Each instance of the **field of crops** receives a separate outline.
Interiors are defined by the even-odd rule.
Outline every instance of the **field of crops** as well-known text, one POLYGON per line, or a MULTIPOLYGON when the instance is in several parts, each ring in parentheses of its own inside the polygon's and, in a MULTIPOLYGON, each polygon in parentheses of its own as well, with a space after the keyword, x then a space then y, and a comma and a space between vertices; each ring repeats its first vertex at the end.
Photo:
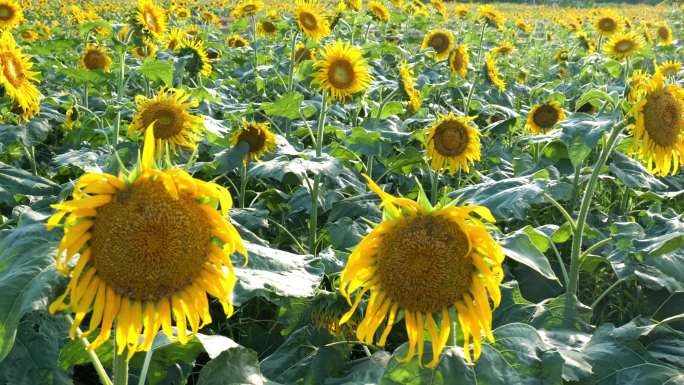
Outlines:
POLYGON ((0 385, 164 385, 512 385, 683 385, 684 375, 684 5, 666 1, 658 5, 468 3, 410 0, 121 0, 0 0, 0 385))

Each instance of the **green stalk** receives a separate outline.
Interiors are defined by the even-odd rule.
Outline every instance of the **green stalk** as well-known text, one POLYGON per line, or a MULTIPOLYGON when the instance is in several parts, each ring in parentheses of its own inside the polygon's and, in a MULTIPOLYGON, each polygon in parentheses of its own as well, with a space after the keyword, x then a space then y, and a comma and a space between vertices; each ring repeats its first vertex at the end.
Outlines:
MULTIPOLYGON (((310 253, 315 254, 316 250, 317 236, 318 197, 321 178, 321 174, 319 173, 314 176, 314 183, 311 189, 311 202, 310 229, 309 239, 310 243, 309 248, 310 253)), ((327 98, 326 93, 322 94, 322 98, 316 133, 315 153, 317 157, 321 157, 322 153, 324 134, 324 129, 326 117, 327 103, 327 98)))
POLYGON ((125 349, 123 354, 114 356, 114 381, 113 385, 128 385, 128 376, 129 368, 126 355, 127 354, 125 349))
POLYGON ((240 208, 245 208, 245 200, 247 180, 247 170, 248 160, 242 162, 241 172, 240 177, 240 187, 239 202, 240 208))
MULTIPOLYGON (((87 338, 83 337, 81 329, 77 327, 76 332, 77 337, 80 341, 89 357, 90 360, 97 373, 101 383, 104 385, 112 385, 112 382, 107 373, 94 349, 90 349, 90 344, 87 338)), ((74 321, 70 315, 65 315, 70 325, 73 325, 74 321)))
POLYGON ((439 183, 439 175, 436 170, 433 170, 431 166, 427 163, 428 171, 430 172, 431 176, 431 204, 436 205, 438 197, 439 183))
POLYGON ((600 172, 600 170, 605 164, 608 158, 614 149, 614 146, 620 133, 628 121, 625 119, 614 125, 610 133, 608 140, 603 148, 598 160, 593 169, 584 194, 581 203, 577 220, 571 248, 570 266, 569 273, 569 281, 566 290, 567 302, 565 312, 565 323, 570 322, 570 317, 574 309, 576 302, 576 296, 578 289, 579 273, 580 269, 582 240, 587 217, 600 172))
POLYGON ((469 90, 467 99, 466 103, 464 107, 464 112, 465 116, 468 116, 470 108, 470 105, 472 98, 476 82, 477 82, 481 68, 483 42, 487 23, 484 21, 481 32, 478 50, 478 54, 476 76, 472 79, 471 86, 469 90))
POLYGON ((294 82, 293 80, 294 76, 294 70, 296 58, 296 50, 295 50, 297 39, 299 33, 298 29, 294 31, 290 46, 291 49, 290 62, 288 77, 287 91, 292 93, 294 82))
POLYGON ((153 350, 151 347, 146 353, 143 364, 143 366, 141 370, 138 382, 138 385, 145 385, 146 379, 148 373, 151 360, 153 354, 153 350))

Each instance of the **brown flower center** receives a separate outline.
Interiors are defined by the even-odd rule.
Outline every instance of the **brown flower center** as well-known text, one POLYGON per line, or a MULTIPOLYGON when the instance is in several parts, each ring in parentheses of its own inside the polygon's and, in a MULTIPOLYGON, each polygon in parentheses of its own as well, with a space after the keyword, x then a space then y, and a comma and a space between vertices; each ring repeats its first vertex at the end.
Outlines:
POLYGON ((15 12, 14 8, 11 7, 3 4, 4 5, 0 5, 0 20, 7 21, 11 20, 15 17, 15 12))
POLYGON ((534 113, 533 120, 537 126, 545 130, 552 128, 559 120, 559 114, 557 110, 553 106, 547 105, 541 105, 534 113))
POLYGON ((265 134, 259 129, 251 126, 247 126, 238 136, 238 142, 246 142, 249 146, 249 153, 254 154, 259 153, 263 148, 265 144, 266 138, 265 134))
POLYGON ((147 127, 155 121, 154 130, 154 136, 158 139, 167 139, 176 135, 182 131, 184 122, 183 111, 178 107, 170 106, 158 103, 149 106, 143 111, 142 118, 143 126, 147 127))
POLYGON ((298 63, 304 60, 310 60, 312 59, 312 55, 310 50, 305 47, 301 47, 296 50, 295 57, 296 62, 298 63))
POLYGON ((619 40, 615 45, 615 49, 617 52, 624 53, 629 52, 634 49, 635 45, 633 41, 629 40, 619 40))
POLYGON ((444 33, 438 33, 432 36, 431 36, 428 42, 428 46, 432 47, 436 52, 440 54, 446 51, 449 47, 449 39, 444 33))
POLYGON ((670 34, 670 33, 669 29, 663 26, 660 26, 657 30, 657 35, 658 33, 659 38, 665 40, 669 38, 670 34))
POLYGON ((25 76, 23 66, 20 60, 17 56, 10 52, 5 52, 0 54, 0 64, 2 64, 3 73, 5 77, 13 86, 18 87, 24 82, 25 76))
POLYGON ((83 61, 87 69, 92 70, 102 70, 106 67, 107 61, 107 55, 103 52, 99 50, 89 50, 84 57, 83 61))
POLYGON ((609 17, 605 17, 601 19, 600 19, 598 24, 601 31, 608 32, 613 32, 617 27, 617 22, 613 19, 609 17))
POLYGON ((265 32, 270 34, 275 32, 276 31, 276 27, 272 22, 268 21, 262 21, 261 24, 262 30, 265 32))
POLYGON ((449 157, 453 156, 457 156, 463 153, 466 149, 469 142, 469 138, 467 129, 461 122, 449 120, 442 123, 436 128, 433 138, 435 149, 441 155, 449 157))
POLYGON ((145 181, 130 187, 127 191, 118 193, 112 202, 100 208, 92 232, 91 246, 93 262, 99 276, 120 294, 143 300, 153 300, 168 296, 190 284, 202 269, 207 256, 211 239, 211 230, 206 217, 193 196, 181 194, 177 199, 171 196, 160 181, 145 181))
POLYGON ((451 56, 451 62, 452 68, 456 71, 460 71, 464 66, 464 60, 463 56, 459 50, 454 50, 451 56))
POLYGON ((352 65, 348 60, 342 59, 338 59, 331 63, 328 72, 328 80, 335 88, 340 89, 344 89, 349 87, 352 85, 355 78, 354 69, 352 65))
POLYGON ((462 297, 470 287, 474 268, 469 255, 471 249, 470 238, 458 224, 444 218, 432 215, 420 215, 416 217, 400 219, 390 231, 384 235, 378 247, 377 268, 381 287, 388 297, 402 308, 412 311, 435 312, 447 307, 462 297))
POLYGON ((151 32, 157 33, 161 32, 161 27, 158 22, 157 18, 153 11, 149 9, 147 9, 143 11, 143 17, 145 21, 147 29, 151 32))
POLYGON ((653 142, 662 147, 670 147, 675 146, 682 123, 682 106, 675 96, 666 90, 661 90, 647 95, 647 101, 643 109, 645 128, 653 142))
POLYGON ((305 29, 310 30, 314 30, 317 28, 318 22, 315 16, 311 13, 304 11, 300 12, 300 16, 299 17, 301 22, 305 29))

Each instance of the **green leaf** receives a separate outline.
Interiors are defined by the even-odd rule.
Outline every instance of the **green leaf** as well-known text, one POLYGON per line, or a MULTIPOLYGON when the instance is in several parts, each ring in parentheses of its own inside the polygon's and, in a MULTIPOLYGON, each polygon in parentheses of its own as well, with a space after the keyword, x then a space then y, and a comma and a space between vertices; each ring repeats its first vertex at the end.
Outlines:
POLYGON ((277 383, 269 380, 262 375, 257 355, 253 350, 240 346, 229 349, 223 352, 217 357, 207 363, 200 372, 197 384, 200 385, 281 385, 277 383))
POLYGON ((137 70, 140 74, 145 76, 149 79, 153 81, 161 81, 167 86, 171 86, 173 81, 174 67, 172 63, 147 58, 144 62, 137 70))
POLYGON ((97 28, 103 28, 111 33, 113 29, 111 25, 107 22, 103 20, 97 20, 95 21, 90 21, 82 23, 78 26, 80 34, 83 35, 97 28))
POLYGON ((235 290, 234 302, 239 305, 256 296, 263 296, 268 298, 274 295, 294 297, 308 297, 313 295, 323 277, 323 267, 320 259, 311 255, 299 255, 251 243, 245 242, 249 255, 249 261, 247 267, 242 267, 240 262, 235 267, 235 272, 238 278, 235 290))
POLYGON ((558 279, 550 265, 548 260, 539 248, 532 241, 527 233, 522 230, 518 230, 499 240, 504 250, 505 255, 510 258, 533 269, 544 277, 551 280, 558 281, 558 279))
POLYGON ((23 315, 32 310, 47 308, 49 299, 56 296, 60 277, 54 267, 55 250, 60 231, 47 232, 44 223, 30 220, 23 215, 17 228, 0 231, 0 294, 0 356, 0 360, 5 358, 13 346, 18 324, 23 315))
POLYGON ((301 105, 304 99, 303 95, 295 91, 280 96, 275 102, 269 103, 264 103, 262 106, 266 114, 270 116, 277 116, 289 119, 296 119, 300 117, 300 111, 301 105))
MULTIPOLYGON (((385 104, 379 117, 379 119, 386 119, 394 115, 398 115, 404 112, 404 108, 401 102, 397 101, 390 101, 385 104)), ((371 116, 378 117, 378 111, 379 107, 372 110, 371 116)))
MULTIPOLYGON (((405 364, 397 360, 406 356, 408 348, 408 344, 404 344, 395 350, 388 364, 380 385, 453 385, 455 380, 461 385, 476 385, 477 383, 473 368, 466 363, 464 358, 462 349, 455 347, 446 347, 442 353, 439 364, 435 369, 430 369, 419 365, 417 356, 409 362, 405 364)), ((426 362, 432 359, 431 348, 428 342, 425 347, 425 353, 423 359, 426 362)))
POLYGON ((60 189, 58 185, 50 180, 39 176, 35 176, 30 173, 7 164, 0 162, 0 202, 10 207, 16 206, 17 202, 15 198, 16 195, 38 196, 53 196, 59 193, 60 189))
POLYGON ((589 155, 596 146, 598 141, 612 124, 614 124, 613 120, 605 117, 588 117, 583 114, 574 114, 560 123, 562 128, 559 139, 567 148, 569 158, 575 168, 580 167, 582 163, 589 155))
POLYGON ((68 77, 72 80, 79 82, 84 82, 97 83, 107 79, 108 75, 100 71, 92 71, 87 69, 81 68, 59 68, 58 71, 62 73, 68 77))

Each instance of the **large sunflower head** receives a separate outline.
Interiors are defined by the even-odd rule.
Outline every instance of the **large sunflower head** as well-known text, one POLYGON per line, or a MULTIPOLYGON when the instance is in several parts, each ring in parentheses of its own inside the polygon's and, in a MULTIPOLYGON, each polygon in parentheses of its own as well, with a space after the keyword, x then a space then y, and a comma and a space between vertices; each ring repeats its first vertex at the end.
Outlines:
POLYGON ((143 30, 148 33, 158 41, 162 41, 167 29, 167 17, 164 9, 152 2, 152 0, 138 0, 138 11, 136 16, 136 20, 143 30))
POLYGON ((682 66, 681 62, 673 60, 668 60, 670 61, 665 61, 659 65, 656 65, 656 72, 662 74, 666 78, 672 77, 676 77, 680 70, 681 70, 682 66))
POLYGON ((349 42, 345 43, 339 40, 337 40, 327 45, 321 50, 321 58, 314 63, 316 70, 313 76, 314 80, 324 92, 329 93, 333 100, 337 100, 342 101, 355 94, 366 89, 370 84, 372 78, 370 74, 370 68, 363 56, 363 52, 359 48, 352 46, 349 42))
POLYGON ((643 38, 638 34, 634 32, 627 33, 620 33, 613 36, 604 47, 604 52, 613 59, 621 61, 632 56, 644 46, 643 38))
POLYGON ((429 48, 436 50, 435 56, 436 60, 441 61, 447 59, 451 50, 454 45, 454 37, 451 31, 437 29, 439 30, 433 30, 427 34, 424 38, 420 48, 422 50, 429 48))
POLYGON ((93 71, 100 71, 109 72, 112 60, 104 47, 90 44, 85 48, 81 57, 80 62, 81 67, 93 71))
POLYGON ((526 127, 530 129, 533 134, 542 134, 546 133, 554 127, 559 122, 567 118, 559 103, 555 101, 552 101, 547 103, 539 104, 534 105, 529 112, 526 124, 526 127))
POLYGON ((37 82, 37 73, 31 70, 32 66, 29 55, 23 54, 22 48, 18 47, 10 31, 5 30, 0 37, 0 87, 4 88, 4 93, 10 97, 19 108, 23 118, 28 120, 39 111, 41 95, 36 86, 33 82, 37 82))
POLYGON ((441 172, 448 170, 451 175, 462 168, 465 172, 469 172, 469 165, 479 160, 481 155, 480 146, 479 131, 469 123, 475 118, 469 117, 456 117, 451 113, 446 116, 440 116, 434 124, 426 130, 426 144, 428 157, 431 158, 431 165, 434 170, 441 172))
POLYGON ((420 93, 415 87, 415 77, 414 79, 412 68, 411 69, 405 61, 400 64, 400 76, 403 89, 409 99, 409 103, 408 103, 410 111, 414 113, 420 109, 422 103, 420 93))
POLYGON ((249 45, 249 41, 248 41, 239 35, 236 34, 226 39, 225 44, 232 48, 240 48, 245 47, 249 45))
POLYGON ((671 45, 672 43, 672 32, 669 26, 665 23, 664 23, 660 25, 659 25, 656 30, 656 34, 659 44, 664 46, 671 45))
POLYGON ((211 76, 212 68, 207 51, 202 40, 185 38, 182 42, 178 51, 178 57, 186 57, 185 67, 185 71, 191 76, 201 75, 207 77, 211 76))
POLYGON ((499 72, 496 61, 496 56, 488 53, 485 57, 484 68, 485 73, 488 80, 491 84, 497 86, 500 92, 505 91, 505 83, 499 72))
POLYGON ((154 124, 153 135, 156 142, 157 157, 161 156, 163 149, 168 145, 174 153, 177 146, 189 148, 195 148, 200 136, 204 129, 204 121, 202 117, 192 115, 187 110, 198 105, 197 101, 189 101, 190 95, 181 89, 161 89, 155 97, 151 99, 141 96, 136 97, 137 111, 128 130, 129 135, 142 134, 150 125, 154 124))
POLYGON ((632 145, 630 151, 645 163, 649 171, 659 175, 676 174, 680 164, 684 164, 684 90, 678 84, 667 84, 662 74, 656 73, 645 87, 640 99, 632 108, 629 113, 635 120, 635 124, 629 127, 633 135, 632 145))
POLYGON ((450 54, 449 59, 449 64, 452 74, 458 74, 461 78, 466 78, 468 69, 469 61, 468 47, 464 44, 461 44, 454 49, 450 54))
POLYGON ((464 349, 466 360, 472 362, 469 346, 472 336, 474 359, 478 359, 481 352, 481 334, 493 343, 491 298, 495 309, 501 302, 499 284, 503 279, 502 264, 504 257, 501 247, 491 236, 482 221, 495 222, 487 207, 449 205, 433 207, 424 199, 418 199, 421 203, 405 198, 397 198, 385 192, 367 177, 370 188, 381 197, 384 210, 384 220, 362 239, 351 254, 341 275, 339 289, 352 307, 341 319, 340 324, 344 324, 355 313, 366 293, 370 291, 364 318, 357 328, 357 339, 372 344, 376 333, 384 322, 377 344, 383 347, 391 330, 402 312, 409 341, 409 352, 402 362, 409 362, 418 352, 418 360, 422 363, 426 329, 429 334, 432 348, 432 359, 427 366, 433 369, 439 362, 441 353, 449 338, 454 309, 464 337, 464 349))
POLYGON ((230 15, 238 19, 246 16, 253 15, 264 7, 264 2, 260 0, 245 0, 238 3, 232 11, 230 15))
POLYGON ((235 146, 242 142, 248 143, 248 152, 246 153, 243 161, 246 163, 251 159, 257 161, 265 154, 274 150, 276 146, 275 135, 270 128, 270 123, 266 122, 260 123, 249 121, 243 118, 241 127, 233 133, 230 139, 230 145, 235 146))
POLYGON ((0 30, 8 30, 20 24, 23 19, 23 14, 22 9, 19 3, 15 0, 0 0, 0 30))
POLYGON ((390 14, 388 10, 382 2, 376 0, 372 0, 368 2, 368 10, 371 14, 374 19, 381 22, 389 22, 390 14))
POLYGON ((128 360, 135 352, 149 350, 158 331, 185 344, 189 338, 187 328, 193 334, 211 321, 207 294, 216 297, 228 317, 232 314, 231 296, 236 279, 230 257, 235 251, 247 255, 240 236, 225 216, 233 201, 225 187, 195 179, 182 169, 161 170, 154 167, 155 139, 151 125, 146 131, 142 159, 137 171, 128 177, 89 173, 81 177, 75 184, 71 199, 51 206, 58 211, 48 219, 47 226, 49 230, 61 224, 65 232, 57 251, 56 269, 71 278, 65 292, 50 305, 49 312, 66 311, 76 313, 70 332, 72 339, 86 315, 90 314, 89 326, 83 335, 87 336, 100 329, 91 346, 94 350, 108 340, 114 324, 117 354, 127 353, 128 360), (69 263, 76 257, 76 264, 69 263), (174 319, 176 328, 172 329, 174 319))
POLYGON ((296 9, 294 15, 296 21, 303 34, 315 40, 319 40, 327 36, 330 32, 330 26, 328 20, 323 15, 323 9, 321 4, 314 0, 298 0, 296 9))
POLYGON ((594 26, 598 33, 603 36, 609 36, 613 34, 622 30, 622 19, 618 15, 611 11, 605 11, 599 15, 594 22, 594 26))

